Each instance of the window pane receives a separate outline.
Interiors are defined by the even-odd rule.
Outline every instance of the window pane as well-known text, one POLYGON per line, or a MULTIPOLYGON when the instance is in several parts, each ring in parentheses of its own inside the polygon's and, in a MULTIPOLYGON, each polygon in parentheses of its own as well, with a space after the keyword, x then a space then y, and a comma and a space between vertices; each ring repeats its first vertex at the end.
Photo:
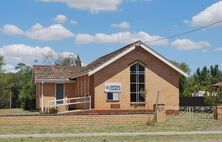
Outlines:
POLYGON ((130 71, 136 71, 136 64, 130 67, 130 71))
POLYGON ((145 102, 145 100, 146 96, 144 94, 140 94, 139 97, 139 102, 145 102))
POLYGON ((143 66, 139 65, 139 71, 145 71, 145 68, 143 66))
POLYGON ((119 93, 115 92, 113 94, 113 100, 119 100, 119 93))
POLYGON ((141 91, 145 91, 145 85, 143 84, 139 84, 139 89, 140 93, 141 91))
POLYGON ((133 102, 137 102, 136 95, 136 93, 131 93, 130 96, 130 101, 133 102))
POLYGON ((119 92, 107 92, 107 100, 119 100, 119 92))
POLYGON ((136 92, 136 85, 138 84, 131 84, 130 87, 130 92, 136 92))
POLYGON ((136 74, 130 74, 130 82, 136 82, 136 74))
POLYGON ((140 83, 144 83, 144 78, 145 78, 144 74, 139 74, 139 81, 140 83))
POLYGON ((107 100, 113 100, 113 93, 111 92, 107 92, 107 100))

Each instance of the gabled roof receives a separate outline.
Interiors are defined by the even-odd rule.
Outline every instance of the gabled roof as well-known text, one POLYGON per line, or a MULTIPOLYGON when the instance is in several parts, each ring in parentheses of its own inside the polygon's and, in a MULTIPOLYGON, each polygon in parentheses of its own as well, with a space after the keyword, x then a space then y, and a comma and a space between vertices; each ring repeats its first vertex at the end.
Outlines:
POLYGON ((135 49, 139 47, 141 47, 151 54, 159 59, 175 70, 181 74, 186 77, 188 77, 188 74, 187 74, 180 69, 169 61, 159 54, 157 53, 153 50, 147 46, 147 45, 140 41, 137 41, 135 42, 125 46, 122 48, 118 50, 106 55, 99 58, 94 61, 86 66, 86 67, 82 69, 78 72, 69 78, 71 79, 84 75, 89 75, 89 76, 93 74, 110 64, 117 60, 123 56, 127 54, 135 49))
POLYGON ((35 82, 39 82, 45 80, 50 81, 68 81, 70 76, 77 73, 81 68, 82 67, 77 67, 63 66, 47 65, 34 65, 33 68, 33 78, 35 82))

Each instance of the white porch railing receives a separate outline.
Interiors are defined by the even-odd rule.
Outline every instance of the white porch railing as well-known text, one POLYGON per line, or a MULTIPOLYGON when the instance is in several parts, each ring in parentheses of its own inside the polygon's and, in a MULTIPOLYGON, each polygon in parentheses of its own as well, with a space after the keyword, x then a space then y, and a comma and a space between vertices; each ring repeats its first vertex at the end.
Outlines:
POLYGON ((89 106, 89 110, 91 110, 91 96, 85 96, 83 97, 67 98, 55 100, 48 101, 46 105, 47 114, 48 113, 49 113, 50 108, 56 108, 60 106, 66 106, 80 104, 87 104, 88 102, 89 106))

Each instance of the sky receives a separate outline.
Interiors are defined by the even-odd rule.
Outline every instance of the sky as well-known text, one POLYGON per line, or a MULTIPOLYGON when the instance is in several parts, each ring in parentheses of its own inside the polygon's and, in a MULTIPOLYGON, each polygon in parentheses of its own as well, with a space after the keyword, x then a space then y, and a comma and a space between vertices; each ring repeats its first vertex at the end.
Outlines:
POLYGON ((71 55, 75 55, 79 54, 82 61, 85 65, 99 57, 114 51, 128 44, 137 40, 143 41, 150 47, 165 57, 170 60, 187 63, 190 67, 193 74, 198 67, 208 66, 218 64, 222 70, 222 23, 185 35, 170 39, 163 40, 158 42, 148 42, 150 41, 163 38, 181 33, 204 26, 222 20, 222 1, 216 0, 124 0, 0 0, 0 54, 4 56, 5 64, 3 68, 6 72, 15 72, 15 65, 22 62, 30 66, 34 64, 44 64, 43 57, 45 55, 52 54, 57 57, 61 56, 65 57, 71 55))

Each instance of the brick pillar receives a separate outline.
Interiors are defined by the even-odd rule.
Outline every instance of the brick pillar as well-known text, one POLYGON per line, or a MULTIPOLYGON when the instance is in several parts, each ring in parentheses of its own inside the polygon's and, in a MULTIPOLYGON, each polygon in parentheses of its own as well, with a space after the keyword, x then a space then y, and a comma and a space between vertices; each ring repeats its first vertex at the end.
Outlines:
POLYGON ((166 121, 166 115, 165 104, 158 104, 156 108, 156 105, 154 105, 155 115, 155 119, 157 123, 161 123, 166 121))
POLYGON ((222 105, 218 105, 218 107, 217 105, 214 112, 214 116, 216 120, 218 120, 222 121, 222 105))

